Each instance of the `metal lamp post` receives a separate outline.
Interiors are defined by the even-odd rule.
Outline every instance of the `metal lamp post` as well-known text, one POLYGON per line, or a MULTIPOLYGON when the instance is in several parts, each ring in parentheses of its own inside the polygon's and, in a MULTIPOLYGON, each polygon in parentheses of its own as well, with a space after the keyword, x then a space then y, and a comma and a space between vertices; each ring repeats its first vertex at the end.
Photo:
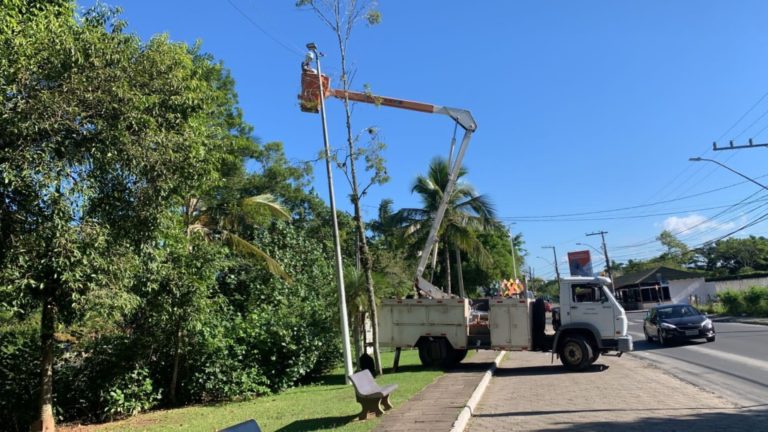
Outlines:
POLYGON ((354 373, 352 363, 350 346, 348 320, 341 250, 339 230, 337 217, 332 173, 330 149, 326 118, 326 113, 324 101, 324 93, 320 62, 321 54, 314 43, 308 43, 306 46, 315 59, 319 84, 320 98, 320 112, 321 116, 326 168, 329 193, 329 197, 332 219, 335 250, 335 266, 339 297, 339 304, 341 319, 341 324, 346 383, 351 384, 349 377, 354 373))

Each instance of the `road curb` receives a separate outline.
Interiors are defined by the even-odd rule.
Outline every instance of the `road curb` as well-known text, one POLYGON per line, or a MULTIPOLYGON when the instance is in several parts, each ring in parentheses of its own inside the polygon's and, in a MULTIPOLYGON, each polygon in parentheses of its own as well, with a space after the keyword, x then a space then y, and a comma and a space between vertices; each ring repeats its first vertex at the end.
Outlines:
POLYGON ((453 425, 451 432, 462 432, 466 428, 467 424, 471 417, 473 412, 483 395, 496 369, 499 365, 507 351, 501 351, 494 361, 492 365, 485 373, 481 381, 473 392, 467 403, 462 409, 453 425))

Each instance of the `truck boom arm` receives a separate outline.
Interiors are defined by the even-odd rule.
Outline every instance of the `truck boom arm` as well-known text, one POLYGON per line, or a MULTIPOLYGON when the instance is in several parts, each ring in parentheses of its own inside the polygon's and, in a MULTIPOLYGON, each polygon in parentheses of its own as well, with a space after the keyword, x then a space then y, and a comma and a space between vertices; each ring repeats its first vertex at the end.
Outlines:
POLYGON ((322 79, 323 97, 332 96, 339 99, 385 106, 422 112, 447 115, 463 128, 465 132, 455 158, 450 169, 449 179, 440 204, 434 215, 428 238, 422 250, 417 268, 415 282, 418 289, 426 295, 433 298, 446 298, 450 296, 422 278, 431 252, 437 240, 437 234, 447 208, 448 201, 455 187, 463 158, 473 133, 477 130, 477 126, 470 112, 464 109, 445 107, 436 105, 345 90, 331 89, 328 84, 330 80, 325 76, 319 77, 316 71, 305 67, 302 72, 302 94, 300 95, 302 111, 318 112, 320 93, 320 80, 322 79))

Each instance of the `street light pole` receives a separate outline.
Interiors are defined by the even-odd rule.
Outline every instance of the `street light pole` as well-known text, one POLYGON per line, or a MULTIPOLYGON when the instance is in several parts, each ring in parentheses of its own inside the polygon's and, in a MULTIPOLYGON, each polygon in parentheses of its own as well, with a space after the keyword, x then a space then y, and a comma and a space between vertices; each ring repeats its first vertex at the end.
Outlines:
POLYGON ((339 297, 339 302, 345 371, 346 384, 351 384, 350 377, 354 372, 352 364, 349 336, 348 318, 341 249, 332 173, 330 148, 328 134, 326 118, 326 113, 324 101, 324 93, 320 61, 321 54, 314 43, 307 43, 307 47, 314 57, 316 62, 319 85, 320 103, 320 109, 324 146, 329 196, 332 219, 335 250, 335 266, 339 297))
POLYGON ((688 160, 694 162, 706 161, 714 163, 738 175, 755 184, 756 184, 764 189, 768 190, 768 186, 765 185, 723 164, 715 160, 706 158, 696 157, 692 157, 688 160))
POLYGON ((554 265, 558 282, 560 281, 560 275, 558 266, 556 250, 555 246, 542 246, 542 248, 547 249, 552 249, 553 253, 554 261, 554 265))

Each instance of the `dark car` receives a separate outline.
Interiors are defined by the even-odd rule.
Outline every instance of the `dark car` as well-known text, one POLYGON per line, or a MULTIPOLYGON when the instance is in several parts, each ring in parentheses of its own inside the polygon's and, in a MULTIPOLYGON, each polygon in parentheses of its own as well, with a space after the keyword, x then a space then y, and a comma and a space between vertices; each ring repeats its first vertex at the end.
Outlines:
POLYGON ((716 336, 715 329, 712 321, 694 307, 686 304, 672 304, 670 305, 658 305, 649 310, 644 320, 643 329, 647 341, 656 340, 662 345, 674 340, 706 339, 707 343, 714 341, 716 336))

